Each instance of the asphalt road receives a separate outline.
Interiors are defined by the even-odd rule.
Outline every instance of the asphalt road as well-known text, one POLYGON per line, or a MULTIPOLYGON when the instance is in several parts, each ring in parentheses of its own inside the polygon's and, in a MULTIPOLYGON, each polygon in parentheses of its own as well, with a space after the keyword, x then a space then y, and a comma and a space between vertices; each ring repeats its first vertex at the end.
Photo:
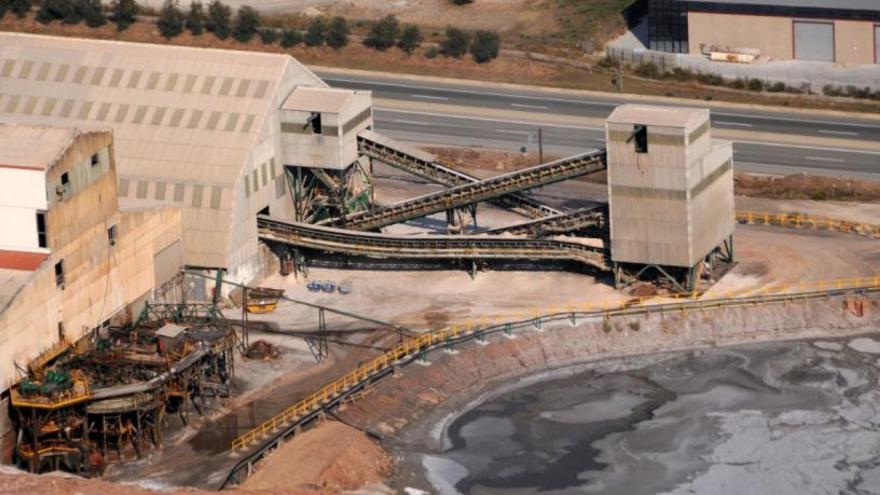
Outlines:
MULTIPOLYGON (((559 125, 540 121, 541 115, 559 114, 598 118, 605 118, 615 106, 626 102, 625 98, 554 96, 531 91, 500 88, 489 89, 452 84, 427 83, 356 76, 339 77, 331 74, 323 74, 325 81, 334 86, 355 89, 370 89, 376 98, 428 102, 491 109, 517 110, 532 113, 536 120, 521 121, 416 111, 407 111, 377 108, 374 115, 376 130, 400 140, 445 145, 487 147, 516 151, 525 145, 531 152, 537 148, 537 126, 542 128, 544 150, 547 155, 565 155, 602 147, 604 143, 603 128, 559 125)), ((880 179, 880 152, 820 146, 768 142, 762 141, 734 141, 734 157, 739 169, 756 172, 786 174, 801 172, 880 179)), ((807 144, 811 138, 831 138, 880 142, 880 123, 867 119, 790 113, 728 110, 712 110, 712 126, 761 133, 771 133, 801 136, 807 144)))

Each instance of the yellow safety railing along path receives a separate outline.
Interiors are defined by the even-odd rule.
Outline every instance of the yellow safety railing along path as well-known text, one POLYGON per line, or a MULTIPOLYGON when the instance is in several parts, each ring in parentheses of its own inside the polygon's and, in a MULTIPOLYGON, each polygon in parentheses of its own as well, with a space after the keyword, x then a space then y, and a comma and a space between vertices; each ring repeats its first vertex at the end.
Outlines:
MULTIPOLYGON (((405 357, 413 356, 431 346, 459 336, 471 333, 488 326, 481 326, 471 322, 465 322, 415 336, 379 356, 368 361, 347 374, 327 384, 317 391, 233 440, 231 446, 232 450, 241 450, 272 432, 317 410, 330 401, 381 371, 386 370, 405 357)), ((594 313, 612 316, 615 312, 639 310, 652 311, 664 304, 679 302, 693 305, 695 310, 737 305, 743 299, 766 296, 792 295, 848 289, 871 289, 880 288, 880 275, 872 277, 855 278, 825 281, 815 281, 792 284, 781 284, 764 288, 716 294, 707 299, 699 299, 699 294, 694 293, 647 297, 563 305, 564 313, 594 313)), ((536 308, 528 312, 518 314, 506 319, 499 315, 486 319, 496 322, 493 326, 503 325, 499 320, 510 322, 540 319, 546 315, 559 313, 543 311, 536 308)))

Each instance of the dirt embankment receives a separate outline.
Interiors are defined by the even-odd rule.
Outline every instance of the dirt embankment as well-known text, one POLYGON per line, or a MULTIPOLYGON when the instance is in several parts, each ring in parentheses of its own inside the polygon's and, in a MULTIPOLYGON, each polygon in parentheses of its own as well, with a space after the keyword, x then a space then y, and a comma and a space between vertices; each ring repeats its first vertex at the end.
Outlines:
POLYGON ((328 421, 306 431, 284 444, 261 464, 255 474, 246 480, 242 488, 246 490, 281 490, 289 488, 305 488, 331 492, 359 489, 367 485, 380 484, 391 472, 392 460, 382 448, 357 429, 336 421, 328 421))
POLYGON ((353 423, 370 428, 384 436, 399 438, 403 430, 415 425, 414 434, 425 435, 431 424, 507 380, 551 369, 607 358, 761 341, 852 335, 880 329, 880 294, 860 299, 834 297, 815 301, 692 312, 672 315, 650 315, 642 319, 613 319, 607 322, 596 320, 573 326, 566 322, 544 325, 545 331, 520 331, 513 340, 497 334, 489 337, 489 346, 470 342, 456 347, 457 354, 453 357, 437 350, 429 356, 430 366, 409 366, 394 377, 382 381, 366 398, 347 407, 340 415, 353 423))

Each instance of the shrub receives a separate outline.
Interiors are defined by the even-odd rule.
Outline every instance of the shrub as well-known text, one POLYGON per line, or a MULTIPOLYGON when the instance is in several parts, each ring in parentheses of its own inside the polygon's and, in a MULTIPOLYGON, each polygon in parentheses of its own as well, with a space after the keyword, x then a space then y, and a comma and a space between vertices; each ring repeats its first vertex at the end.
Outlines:
POLYGON ((825 190, 817 190, 811 194, 811 199, 817 201, 823 201, 828 199, 828 196, 825 190))
POLYGON ((742 78, 737 78, 730 82, 730 87, 734 89, 745 89, 746 85, 746 80, 742 78))
POLYGON ((287 29, 282 32, 280 42, 281 46, 285 48, 289 48, 294 46, 302 42, 302 36, 299 31, 292 29, 287 29))
POLYGON ((841 96, 842 92, 840 88, 832 85, 824 85, 823 88, 823 95, 833 97, 841 96))
POLYGON ((198 0, 191 2, 185 21, 185 28, 190 31, 191 34, 196 36, 200 35, 204 32, 206 19, 203 5, 198 0))
POLYGON ((394 15, 389 14, 378 21, 372 26, 368 35, 364 40, 364 44, 369 47, 379 50, 384 50, 395 45, 400 32, 399 22, 394 15))
POLYGON ((468 50, 470 38, 467 33, 460 29, 449 26, 445 32, 445 39, 442 41, 440 50, 445 56, 459 58, 463 56, 468 50))
POLYGON ((470 48, 470 51, 474 60, 478 63, 485 63, 497 57, 499 52, 500 38, 496 32, 490 31, 479 30, 475 32, 470 48))
POLYGON ((699 74, 697 77, 700 82, 704 84, 715 86, 719 86, 724 84, 724 79, 722 76, 715 74, 699 74))
POLYGON ((765 89, 769 92, 777 93, 786 91, 786 85, 782 82, 774 82, 776 83, 768 84, 765 89))
POLYGON ((231 8, 225 5, 218 0, 213 0, 208 7, 208 11, 207 20, 205 24, 205 28, 214 34, 218 39, 227 39, 231 33, 231 19, 232 17, 231 8))
POLYGON ((640 77, 654 79, 659 78, 661 74, 660 70, 657 65, 652 62, 645 62, 638 65, 635 70, 635 74, 640 77))
POLYGON ((79 5, 81 10, 81 14, 87 26, 93 28, 97 28, 106 24, 107 18, 100 0, 80 0, 79 5))
POLYGON ((638 332, 640 329, 640 321, 636 320, 635 320, 628 323, 628 327, 633 331, 638 332))
POLYGON ((872 94, 871 88, 869 87, 861 88, 851 85, 846 87, 845 94, 850 97, 855 98, 870 98, 872 94))
POLYGON ((747 86, 748 90, 752 91, 761 92, 764 88, 764 82, 759 79, 753 78, 748 80, 747 86))
POLYGON ((620 63, 615 59, 607 55, 597 62, 597 66, 601 68, 608 69, 615 69, 620 67, 620 63))
POLYGON ((258 30, 258 34, 262 43, 269 45, 274 44, 278 41, 279 35, 276 29, 272 28, 262 28, 258 30))
POLYGON ((68 24, 76 24, 80 22, 81 18, 78 13, 74 2, 69 0, 44 0, 36 16, 36 20, 41 23, 47 24, 55 20, 63 20, 68 24))
POLYGON ((432 46, 426 51, 425 56, 426 58, 431 59, 435 58, 438 56, 439 52, 438 48, 432 46))
POLYGON ((609 333, 613 330, 613 326, 608 318, 604 318, 602 321, 602 328, 605 333, 609 333))
POLYGON ((402 50, 408 54, 410 54, 421 45, 422 37, 419 27, 415 25, 407 25, 402 31, 397 46, 402 50))
POLYGON ((680 82, 690 80, 694 78, 694 73, 687 69, 678 67, 674 67, 672 71, 668 73, 668 76, 673 79, 680 82))
POLYGON ((326 44, 335 49, 341 48, 347 45, 349 40, 349 27, 345 18, 337 16, 331 20, 328 29, 326 44))
POLYGON ((304 39, 306 45, 312 47, 323 45, 325 43, 327 35, 327 28, 326 21, 321 17, 315 17, 309 25, 306 33, 304 39))
POLYGON ((162 36, 169 39, 180 35, 183 31, 185 23, 185 16, 179 8, 176 0, 166 0, 160 12, 157 22, 157 26, 162 36))
POLYGON ((139 5, 133 0, 113 0, 111 3, 111 7, 112 13, 109 19, 116 24, 118 31, 124 31, 132 24, 136 21, 136 17, 139 11, 139 5))
POLYGON ((32 7, 32 0, 7 0, 8 8, 19 18, 24 18, 30 11, 32 7))
POLYGON ((238 9, 236 21, 233 31, 233 37, 238 41, 244 43, 249 42, 257 33, 259 29, 261 21, 258 12, 250 6, 243 6, 238 9))

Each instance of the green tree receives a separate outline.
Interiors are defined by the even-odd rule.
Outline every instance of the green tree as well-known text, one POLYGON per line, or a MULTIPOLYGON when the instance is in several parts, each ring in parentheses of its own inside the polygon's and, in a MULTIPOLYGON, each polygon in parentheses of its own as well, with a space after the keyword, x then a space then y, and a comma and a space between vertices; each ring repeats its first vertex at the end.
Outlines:
POLYGON ((395 45, 400 32, 399 22, 394 15, 389 14, 378 21, 372 26, 368 35, 364 41, 364 45, 380 50, 384 50, 395 45))
POLYGON ((116 24, 118 31, 124 31, 134 23, 139 12, 139 6, 135 0, 113 0, 111 3, 111 7, 112 13, 109 19, 116 24))
POLYGON ((189 30, 192 35, 196 36, 201 35, 204 31, 206 18, 203 6, 198 0, 191 2, 185 21, 185 26, 187 30, 189 30))
POLYGON ((261 40, 263 44, 273 44, 277 42, 279 37, 277 30, 273 28, 266 27, 259 29, 258 33, 261 40))
POLYGON ((410 54, 421 45, 422 37, 419 27, 415 25, 408 25, 402 30, 398 44, 399 48, 409 54, 410 54))
POLYGON ((107 18, 100 0, 81 0, 79 4, 81 9, 81 14, 87 26, 91 28, 97 28, 107 23, 107 18))
POLYGON ((7 0, 9 8, 19 18, 24 18, 30 11, 32 7, 32 0, 7 0))
POLYGON ((327 28, 326 21, 321 17, 315 17, 309 25, 306 33, 304 39, 306 45, 312 47, 323 45, 325 43, 327 35, 327 28))
POLYGON ((300 32, 294 29, 287 29, 282 32, 280 42, 281 46, 285 48, 289 48, 295 46, 303 41, 302 36, 300 32))
POLYGON ((251 7, 247 6, 243 6, 238 9, 235 26, 233 30, 233 37, 240 42, 249 42, 257 33, 260 26, 261 20, 257 11, 251 7))
POLYGON ((500 40, 499 36, 496 32, 490 31, 480 30, 475 32, 473 40, 470 49, 473 59, 478 63, 485 63, 497 57, 499 52, 500 40))
POLYGON ((185 20, 185 16, 178 6, 177 0, 165 0, 157 21, 157 26, 162 36, 168 39, 178 36, 183 32, 185 20))
POLYGON ((231 33, 231 21, 232 15, 231 8, 227 6, 218 0, 213 0, 208 7, 208 14, 205 26, 207 30, 213 33, 218 39, 227 39, 231 33))
POLYGON ((460 29, 449 26, 445 32, 445 38, 441 43, 441 51, 445 56, 459 58, 468 52, 470 37, 467 33, 460 29))
POLYGON ((349 27, 345 18, 337 16, 330 21, 327 37, 327 42, 328 46, 337 49, 341 48, 347 45, 349 40, 349 27))
POLYGON ((36 20, 41 23, 47 24, 55 20, 63 20, 68 24, 75 24, 79 23, 81 19, 78 14, 74 1, 66 0, 44 0, 41 5, 36 16, 36 20))

